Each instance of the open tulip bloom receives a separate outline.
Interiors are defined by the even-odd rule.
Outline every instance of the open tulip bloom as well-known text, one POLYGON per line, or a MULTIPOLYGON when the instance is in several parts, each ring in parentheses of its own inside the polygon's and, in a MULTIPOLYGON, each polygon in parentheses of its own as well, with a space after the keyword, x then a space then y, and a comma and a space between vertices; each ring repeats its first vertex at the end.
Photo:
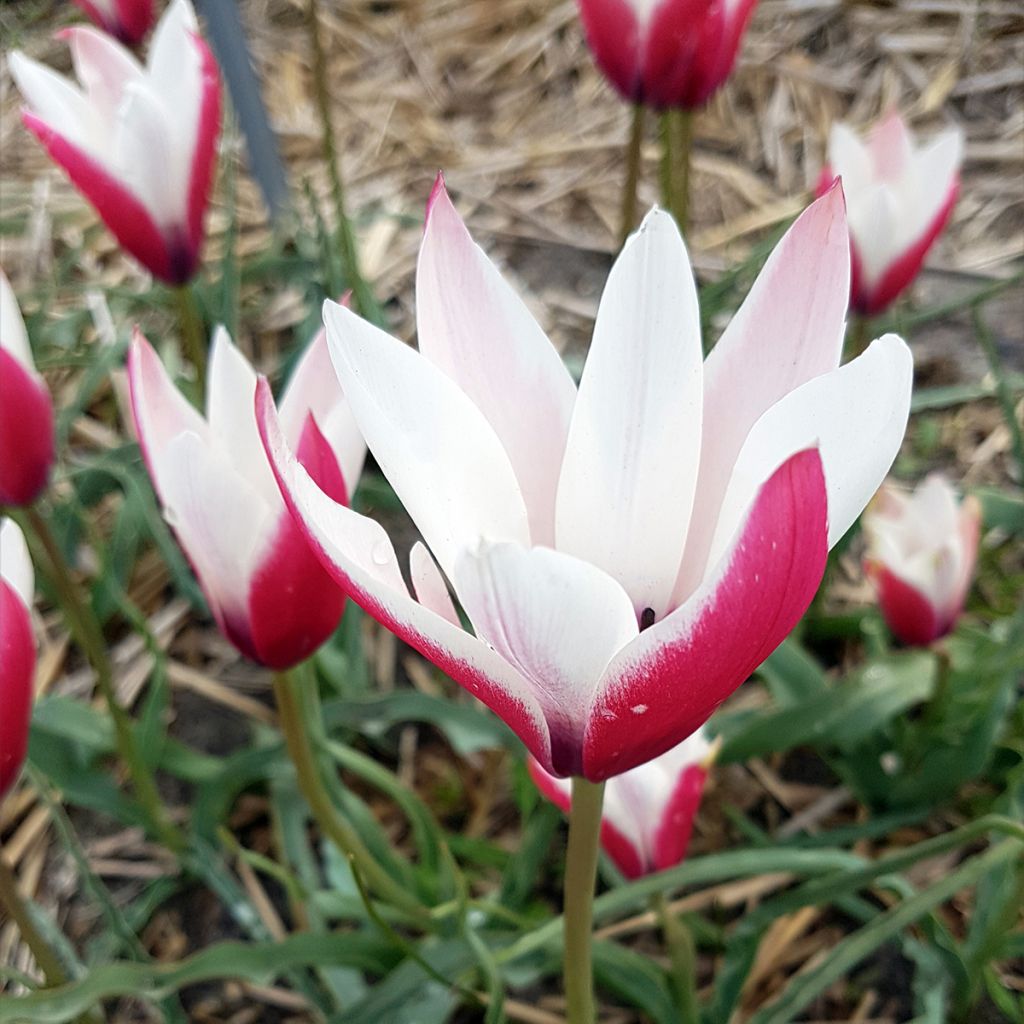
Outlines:
POLYGON ((703 105, 728 77, 735 61, 741 37, 756 5, 756 0, 599 0, 578 0, 582 23, 595 60, 614 87, 627 101, 644 104, 657 109, 675 108, 694 109, 703 105))
POLYGON ((834 124, 830 136, 827 161, 819 183, 819 194, 829 188, 836 177, 841 177, 847 200, 852 253, 851 308, 864 316, 875 316, 891 304, 917 276, 925 257, 952 214, 959 187, 959 171, 963 155, 963 136, 959 129, 945 130, 921 148, 916 146, 903 119, 893 111, 863 141, 847 124, 834 124))
POLYGON ((0 404, 0 506, 25 506, 31 504, 46 486, 55 453, 53 404, 46 383, 36 370, 25 326, 13 291, 5 275, 0 271, 0 404))
MULTIPOLYGON (((212 344, 205 420, 177 391, 149 343, 137 331, 129 354, 128 371, 134 421, 146 463, 166 516, 190 560, 220 629, 247 657, 275 669, 286 669, 308 657, 337 628, 346 596, 312 552, 283 502, 258 435, 253 404, 257 378, 252 368, 221 327, 212 344)), ((310 345, 294 373, 281 403, 281 426, 300 463, 327 495, 344 507, 357 483, 366 449, 332 371, 323 331, 310 345)))
POLYGON ((913 362, 903 341, 884 336, 852 363, 838 368, 848 290, 849 253, 842 194, 838 187, 804 213, 779 245, 705 365, 702 361, 697 293, 684 244, 670 216, 654 210, 618 256, 601 301, 580 389, 527 309, 470 237, 439 181, 431 200, 417 271, 418 352, 332 302, 324 308, 334 368, 369 447, 425 539, 410 552, 411 595, 382 526, 331 499, 294 456, 264 381, 256 397, 260 429, 287 502, 329 570, 361 605, 501 716, 548 773, 601 781, 655 758, 691 735, 794 627, 819 585, 829 547, 847 530, 879 485, 901 444, 909 409, 913 362), (446 577, 474 630, 463 628, 446 584, 446 577))
POLYGON ((141 41, 152 26, 154 19, 154 0, 73 0, 78 7, 99 27, 127 45, 135 45, 141 41))
POLYGON ((124 248, 158 278, 175 286, 189 280, 197 269, 203 234, 203 219, 212 178, 220 116, 220 87, 215 59, 199 35, 194 13, 187 0, 173 0, 156 28, 145 67, 126 48, 101 31, 90 27, 72 27, 62 34, 68 40, 79 86, 17 51, 11 54, 11 72, 27 104, 22 120, 96 210, 124 248))
POLYGON ((940 473, 931 474, 909 495, 887 485, 883 487, 864 515, 863 525, 868 544, 866 569, 876 586, 882 613, 893 633, 906 644, 927 645, 951 631, 962 609, 971 583, 978 549, 981 509, 976 497, 969 497, 959 504, 954 489, 940 473))
POLYGON ((14 520, 0 518, 0 800, 16 780, 26 753, 33 695, 33 680, 36 652, 30 609, 33 601, 34 574, 25 539, 14 520))
MULTIPOLYGON (((604 791, 600 844, 624 876, 631 879, 676 866, 685 858, 707 776, 713 749, 701 729, 680 744, 656 758, 609 780, 604 791)), ((536 761, 530 760, 529 771, 540 791, 566 814, 571 808, 571 781, 549 775, 536 761)))

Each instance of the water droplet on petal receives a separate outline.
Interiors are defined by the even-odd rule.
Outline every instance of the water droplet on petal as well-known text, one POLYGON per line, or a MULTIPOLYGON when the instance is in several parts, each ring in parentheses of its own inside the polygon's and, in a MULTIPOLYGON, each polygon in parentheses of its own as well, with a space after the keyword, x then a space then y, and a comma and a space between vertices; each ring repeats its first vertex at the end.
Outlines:
POLYGON ((371 557, 374 564, 378 566, 386 566, 392 559, 392 551, 390 545, 385 541, 379 541, 373 547, 371 553, 371 557))

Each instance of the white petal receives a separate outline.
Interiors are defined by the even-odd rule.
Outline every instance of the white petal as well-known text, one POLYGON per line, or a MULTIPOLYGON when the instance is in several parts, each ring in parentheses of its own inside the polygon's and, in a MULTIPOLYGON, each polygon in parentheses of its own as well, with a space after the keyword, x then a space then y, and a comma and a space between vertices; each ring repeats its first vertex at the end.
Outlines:
POLYGON ((26 371, 36 372, 35 366, 25 326, 16 297, 5 274, 0 269, 0 347, 9 352, 26 371))
POLYGON ((444 579, 428 550, 422 542, 416 541, 410 552, 410 571, 413 586, 418 602, 457 627, 462 627, 444 579))
POLYGON ((828 498, 829 546, 834 545, 848 530, 882 482, 900 447, 908 421, 914 362, 909 349, 899 336, 888 334, 873 342, 863 355, 836 370, 804 384, 766 412, 753 427, 741 451, 727 489, 708 562, 712 567, 726 549, 759 488, 786 459, 802 449, 817 445, 821 454, 828 498))
POLYGON ((916 240, 918 231, 907 206, 890 184, 878 183, 856 198, 850 197, 849 217, 850 231, 859 260, 864 283, 869 288, 878 283, 894 259, 902 253, 916 240))
POLYGON ((27 608, 31 608, 34 596, 34 571, 26 541, 21 529, 14 520, 7 518, 0 518, 0 577, 8 583, 20 597, 27 608))
POLYGON ((906 124, 897 112, 893 111, 882 120, 869 135, 868 146, 875 175, 878 180, 894 183, 900 180, 910 166, 913 158, 914 144, 906 124))
POLYGON ((113 124, 126 87, 130 83, 139 83, 144 75, 143 68, 129 51, 105 32, 89 27, 77 27, 67 30, 67 35, 77 78, 82 85, 89 103, 104 122, 113 124))
POLYGON ((618 582, 591 564, 547 548, 528 549, 515 544, 481 544, 476 551, 465 551, 456 564, 454 583, 461 602, 477 634, 528 679, 549 723, 562 723, 559 731, 581 738, 594 692, 610 659, 640 633, 631 601, 618 582))
POLYGON ((210 353, 207 392, 207 418, 212 443, 232 465, 236 473, 246 479, 272 508, 280 502, 279 491, 266 457, 257 427, 254 406, 257 378, 254 370, 222 326, 215 330, 210 353))
POLYGON ((639 617, 649 607, 659 617, 667 609, 680 562, 693 503, 700 454, 702 403, 702 357, 696 288, 685 247, 671 216, 655 209, 627 243, 612 269, 600 304, 594 334, 572 420, 558 494, 556 523, 558 548, 591 562, 612 575, 628 591, 639 617))
POLYGON ((419 351, 454 380, 487 418, 507 452, 528 509, 533 544, 553 544, 555 496, 576 389, 564 364, 532 315, 481 249, 474 243, 439 180, 432 198, 418 262, 416 288, 419 351))
POLYGON ((355 492, 366 456, 366 444, 359 430, 332 365, 325 332, 322 328, 310 343, 297 365, 283 394, 279 407, 279 415, 286 439, 292 450, 296 450, 309 412, 312 412, 318 427, 338 459, 349 497, 355 492))
POLYGON ((278 516, 286 513, 281 498, 274 507, 240 474, 224 454, 206 445, 196 434, 189 432, 173 438, 165 453, 162 478, 164 514, 189 558, 211 604, 224 615, 244 615, 247 622, 248 595, 252 572, 265 553, 264 549, 278 516))
POLYGON ((842 192, 837 187, 809 207, 777 245, 743 303, 704 364, 704 416, 699 483, 686 549, 672 603, 680 605, 701 581, 724 493, 739 452, 753 424, 765 411, 803 383, 838 367, 841 356, 850 283, 849 243, 842 192))
POLYGON ((377 461, 449 578, 460 549, 475 546, 481 538, 529 542, 526 510, 514 474, 499 440, 480 412, 454 382, 414 350, 385 334, 343 307, 327 301, 323 309, 332 359, 358 425, 377 461))
POLYGON ((853 198, 861 194, 874 181, 874 173, 870 154, 859 136, 846 123, 836 123, 831 128, 828 147, 828 162, 834 174, 842 177, 842 183, 848 202, 852 202, 853 198))

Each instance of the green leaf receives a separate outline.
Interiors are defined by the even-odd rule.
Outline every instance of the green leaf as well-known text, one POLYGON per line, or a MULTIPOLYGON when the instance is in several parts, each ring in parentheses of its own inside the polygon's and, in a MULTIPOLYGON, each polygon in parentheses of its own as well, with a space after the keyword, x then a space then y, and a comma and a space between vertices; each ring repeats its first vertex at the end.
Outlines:
POLYGON ((657 1024, 679 1024, 679 1014, 665 972, 648 958, 628 948, 610 941, 597 941, 593 943, 594 973, 597 986, 626 1001, 630 1007, 642 1010, 657 1024))

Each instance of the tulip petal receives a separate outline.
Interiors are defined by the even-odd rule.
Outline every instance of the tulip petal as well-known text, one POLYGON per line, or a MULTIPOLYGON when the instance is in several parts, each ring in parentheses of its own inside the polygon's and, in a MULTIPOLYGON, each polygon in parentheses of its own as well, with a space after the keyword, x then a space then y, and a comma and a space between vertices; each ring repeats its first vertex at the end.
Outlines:
POLYGON ((101 161, 110 154, 103 154, 103 135, 99 129, 95 112, 80 89, 63 76, 17 51, 12 51, 9 63, 11 74, 33 117, 44 125, 47 132, 64 137, 70 145, 84 150, 91 159, 101 161))
POLYGON ((517 478, 529 515, 533 544, 553 545, 555 496, 576 390, 568 370, 526 306, 472 239, 452 203, 439 176, 432 195, 417 268, 416 289, 419 351, 460 386, 489 422, 504 447, 517 478))
POLYGON ((652 850, 652 870, 665 870, 682 862, 686 855, 707 775, 706 769, 701 764, 689 764, 677 778, 667 802, 663 808, 653 837, 652 850))
POLYGON ((417 540, 410 552, 410 573, 415 595, 419 603, 455 626, 461 628, 461 624, 444 579, 428 550, 423 543, 417 540))
POLYGON ((582 734, 593 691, 612 657, 638 635, 637 620, 629 596, 616 581, 591 564, 547 548, 526 549, 516 544, 481 544, 477 550, 464 552, 456 564, 453 584, 476 633, 529 681, 551 730, 552 758, 558 774, 579 774, 582 734))
POLYGON ((16 780, 26 754, 33 697, 33 680, 36 656, 35 644, 29 612, 10 584, 0 578, 0 698, 3 702, 0 717, 0 800, 4 796, 16 780))
POLYGON ((286 440, 292 451, 297 448, 307 416, 311 413, 339 463, 348 495, 355 493, 366 455, 366 444, 359 430, 332 365, 325 330, 320 330, 307 347, 287 384, 279 405, 279 415, 286 440))
POLYGON ((333 363, 356 420, 379 465, 449 578, 460 549, 473 546, 482 538, 529 543, 526 508, 511 466, 500 441, 480 412, 454 382, 420 354, 335 303, 326 302, 323 311, 333 363))
POLYGON ((14 520, 5 517, 0 519, 0 578, 8 582, 27 609, 31 609, 34 599, 34 570, 29 550, 23 532, 14 520))
POLYGON ((173 438, 185 432, 193 433, 210 443, 207 423, 175 387, 151 345, 136 326, 127 360, 129 386, 133 418, 141 450, 158 496, 164 501, 164 455, 173 438))
POLYGON ((737 460, 723 502, 708 564, 713 565, 730 543, 755 494, 772 472, 795 452, 815 444, 820 449, 828 492, 829 547, 844 535, 881 484, 900 447, 908 421, 914 362, 909 349, 899 336, 889 334, 873 342, 863 355, 834 371, 818 377, 801 386, 764 413, 751 430, 737 460))
POLYGON ((89 102, 98 117, 112 124, 117 117, 123 90, 130 83, 140 83, 144 77, 144 70, 131 53, 106 33, 89 27, 72 27, 61 34, 69 44, 76 76, 84 89, 89 102))
POLYGON ((16 296, 5 274, 0 268, 0 347, 10 353, 26 371, 36 374, 36 370, 27 333, 16 296))
POLYGON ((45 488, 55 456, 55 438, 53 404, 46 384, 34 369, 26 368, 5 346, 0 351, 0 464, 0 505, 25 506, 32 503, 45 488))
POLYGON ((873 165, 870 152, 857 133, 844 123, 838 122, 832 125, 829 136, 828 152, 829 162, 834 175, 841 175, 844 193, 849 196, 859 196, 869 187, 873 179, 873 165))
POLYGON ((232 341, 227 331, 221 326, 215 330, 210 352, 206 404, 206 414, 211 441, 220 448, 237 473, 245 478, 271 508, 279 502, 279 491, 265 456, 255 420, 254 405, 257 377, 252 367, 232 341))
POLYGON ((716 708, 788 634, 805 611, 821 579, 827 558, 827 500, 821 456, 814 449, 797 452, 776 470, 760 490, 730 550, 688 602, 641 634, 611 662, 596 693, 585 736, 583 773, 596 782, 628 770, 663 753, 702 725, 716 708))
POLYGON ((559 486, 556 518, 557 548, 601 567, 627 590, 639 618, 650 608, 658 618, 667 610, 680 563, 694 498, 700 454, 702 402, 702 357, 696 288, 685 247, 671 215, 655 209, 627 243, 611 271, 601 303, 573 417, 559 486))
POLYGON ((927 646, 944 632, 943 624, 939 621, 938 611, 931 601, 914 586, 878 562, 868 560, 865 565, 868 574, 873 580, 877 589, 879 602, 886 622, 894 634, 904 643, 911 645, 927 646))
POLYGON ((745 300, 709 356, 704 367, 704 423, 699 482, 685 553, 673 598, 673 606, 680 604, 700 584, 731 471, 749 432, 760 416, 796 388, 840 365, 849 292, 850 256, 842 189, 836 185, 800 216, 772 253, 745 300))
POLYGON ((543 765, 551 766, 550 740, 544 716, 526 681, 495 652, 443 616, 413 600, 402 578, 393 547, 384 530, 376 522, 332 501, 317 487, 287 449, 268 386, 261 379, 257 393, 257 418, 266 450, 286 502, 321 561, 335 579, 360 606, 498 714, 508 724, 543 765))

